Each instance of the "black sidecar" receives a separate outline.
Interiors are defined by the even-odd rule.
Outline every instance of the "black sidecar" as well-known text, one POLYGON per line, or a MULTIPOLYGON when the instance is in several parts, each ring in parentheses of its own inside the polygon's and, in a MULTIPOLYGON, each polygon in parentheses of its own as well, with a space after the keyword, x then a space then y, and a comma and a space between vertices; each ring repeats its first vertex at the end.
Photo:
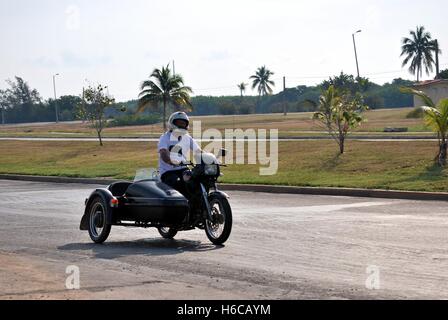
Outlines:
POLYGON ((181 229, 183 225, 188 223, 189 217, 189 202, 183 195, 169 186, 161 182, 153 180, 143 180, 134 183, 130 182, 117 182, 110 185, 106 188, 99 188, 93 191, 90 196, 85 202, 85 209, 84 214, 81 220, 80 229, 89 231, 90 236, 94 242, 100 243, 105 241, 109 234, 111 225, 142 227, 173 228, 181 229))

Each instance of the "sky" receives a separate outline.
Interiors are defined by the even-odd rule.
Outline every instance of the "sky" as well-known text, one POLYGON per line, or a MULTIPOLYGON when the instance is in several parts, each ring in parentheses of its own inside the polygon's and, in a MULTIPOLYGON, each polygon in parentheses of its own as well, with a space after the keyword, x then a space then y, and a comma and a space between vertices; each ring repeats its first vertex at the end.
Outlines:
MULTIPOLYGON (((7 87, 5 80, 19 76, 23 78, 45 98, 53 97, 53 74, 60 73, 56 78, 57 96, 71 94, 80 95, 83 86, 101 83, 109 86, 109 92, 119 101, 137 99, 141 82, 149 77, 152 70, 174 62, 176 73, 182 74, 186 85, 192 87, 195 95, 239 95, 238 83, 249 82, 249 77, 263 64, 274 72, 275 92, 282 90, 282 77, 286 76, 286 86, 313 85, 341 72, 357 74, 352 37, 353 32, 361 29, 356 38, 361 75, 381 84, 399 77, 415 79, 406 69, 401 67, 401 39, 418 25, 423 25, 437 39, 444 54, 440 58, 442 69, 448 68, 448 31, 446 20, 448 0, 338 0, 228 0, 224 1, 206 0, 70 0, 0 0, 0 90, 7 87)), ((249 89, 246 94, 257 94, 249 89)), ((423 79, 434 78, 432 74, 423 79)))

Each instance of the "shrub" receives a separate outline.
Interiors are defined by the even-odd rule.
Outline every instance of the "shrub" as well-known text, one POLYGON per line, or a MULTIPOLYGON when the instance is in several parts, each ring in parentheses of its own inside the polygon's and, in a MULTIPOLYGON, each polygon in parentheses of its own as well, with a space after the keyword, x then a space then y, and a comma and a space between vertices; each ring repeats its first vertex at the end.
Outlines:
POLYGON ((415 108, 407 114, 406 118, 411 119, 415 119, 422 118, 424 117, 424 113, 422 108, 415 108))
POLYGON ((108 122, 108 127, 130 126, 137 125, 146 125, 158 123, 162 120, 161 119, 160 115, 156 114, 152 114, 148 115, 126 115, 114 118, 114 119, 108 122))

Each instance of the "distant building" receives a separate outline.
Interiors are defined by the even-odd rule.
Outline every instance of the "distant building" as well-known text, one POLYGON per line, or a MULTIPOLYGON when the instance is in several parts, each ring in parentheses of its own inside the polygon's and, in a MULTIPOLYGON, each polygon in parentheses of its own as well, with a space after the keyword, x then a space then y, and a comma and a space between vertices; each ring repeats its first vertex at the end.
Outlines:
MULTIPOLYGON (((439 100, 444 98, 448 98, 448 80, 444 79, 440 79, 438 80, 434 80, 424 81, 417 84, 412 87, 416 89, 424 92, 437 104, 439 100)), ((414 95, 414 107, 420 107, 424 105, 420 98, 414 95)))

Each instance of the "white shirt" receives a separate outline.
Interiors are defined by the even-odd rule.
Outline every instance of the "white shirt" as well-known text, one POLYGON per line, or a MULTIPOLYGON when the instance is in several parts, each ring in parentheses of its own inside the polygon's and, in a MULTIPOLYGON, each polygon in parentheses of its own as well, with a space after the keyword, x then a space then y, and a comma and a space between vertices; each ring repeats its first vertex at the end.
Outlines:
POLYGON ((177 157, 182 156, 186 162, 190 157, 190 152, 196 153, 200 148, 196 141, 188 134, 181 135, 177 135, 170 131, 168 131, 160 137, 158 145, 159 159, 159 171, 160 175, 161 175, 168 171, 178 170, 186 168, 186 166, 174 166, 165 162, 161 157, 160 152, 161 149, 165 149, 170 152, 170 156, 174 157, 177 156, 177 157))

